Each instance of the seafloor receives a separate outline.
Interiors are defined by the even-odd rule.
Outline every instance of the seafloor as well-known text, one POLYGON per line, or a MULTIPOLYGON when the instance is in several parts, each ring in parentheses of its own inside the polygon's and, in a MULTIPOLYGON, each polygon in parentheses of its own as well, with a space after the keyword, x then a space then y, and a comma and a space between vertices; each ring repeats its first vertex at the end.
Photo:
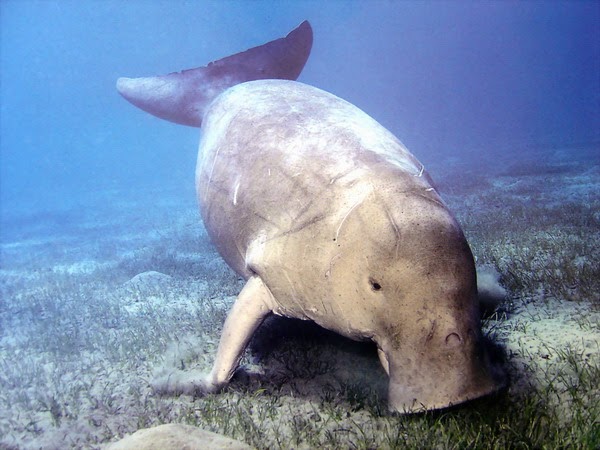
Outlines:
POLYGON ((495 343, 510 375, 510 388, 495 396, 444 411, 410 416, 391 416, 386 413, 386 377, 371 345, 352 342, 303 322, 274 319, 265 323, 253 339, 242 370, 224 392, 200 398, 155 395, 151 387, 152 377, 164 370, 209 370, 226 313, 243 283, 221 260, 208 241, 194 203, 193 187, 99 192, 70 208, 4 213, 1 236, 0 307, 0 449, 98 448, 138 429, 169 422, 191 424, 236 438, 259 448, 600 448, 600 145, 572 146, 560 148, 522 148, 503 158, 489 158, 476 168, 455 159, 432 165, 431 172, 448 204, 456 213, 471 244, 479 266, 496 275, 507 292, 506 300, 484 318, 484 333, 495 343))

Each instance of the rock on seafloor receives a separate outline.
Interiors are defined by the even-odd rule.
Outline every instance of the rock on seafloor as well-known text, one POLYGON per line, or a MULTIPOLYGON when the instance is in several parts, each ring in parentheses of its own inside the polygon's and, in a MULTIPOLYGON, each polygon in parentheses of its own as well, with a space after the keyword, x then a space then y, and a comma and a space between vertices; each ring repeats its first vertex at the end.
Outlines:
POLYGON ((125 287, 134 290, 138 290, 144 293, 155 290, 161 290, 168 286, 173 280, 171 276, 155 271, 149 271, 138 274, 122 285, 125 287))
POLYGON ((179 424, 164 424, 151 428, 141 429, 117 442, 107 446, 105 450, 226 450, 250 450, 253 448, 240 441, 222 435, 189 425, 179 424))

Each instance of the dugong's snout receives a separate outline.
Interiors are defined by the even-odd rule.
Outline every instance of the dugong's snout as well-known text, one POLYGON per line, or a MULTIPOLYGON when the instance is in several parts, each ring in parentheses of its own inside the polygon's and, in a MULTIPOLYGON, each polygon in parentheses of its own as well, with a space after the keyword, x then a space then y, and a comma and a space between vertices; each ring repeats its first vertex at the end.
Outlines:
MULTIPOLYGON (((443 333, 439 337, 441 343, 430 345, 425 344, 414 352, 396 351, 387 352, 389 363, 389 371, 388 406, 390 411, 404 414, 446 408, 494 393, 506 385, 505 375, 500 366, 493 363, 479 331, 475 329, 468 329, 465 334, 454 331, 443 333), (407 354, 419 355, 416 359, 410 358, 407 354)), ((436 337, 427 336, 433 341, 436 337)))

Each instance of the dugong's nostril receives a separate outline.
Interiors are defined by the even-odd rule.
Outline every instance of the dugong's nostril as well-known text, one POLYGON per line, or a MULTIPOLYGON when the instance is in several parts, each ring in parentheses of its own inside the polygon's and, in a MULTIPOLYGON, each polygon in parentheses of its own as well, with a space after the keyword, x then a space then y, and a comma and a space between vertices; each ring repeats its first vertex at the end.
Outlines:
POLYGON ((462 339, 459 334, 453 332, 449 334, 448 334, 445 340, 446 345, 452 347, 456 346, 461 344, 462 340, 462 339))

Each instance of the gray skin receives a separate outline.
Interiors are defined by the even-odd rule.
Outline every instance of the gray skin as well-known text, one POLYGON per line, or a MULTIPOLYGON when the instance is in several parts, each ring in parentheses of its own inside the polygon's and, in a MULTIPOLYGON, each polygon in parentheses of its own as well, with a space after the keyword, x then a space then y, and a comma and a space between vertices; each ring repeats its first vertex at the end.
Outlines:
POLYGON ((204 223, 220 254, 233 269, 248 280, 226 322, 216 362, 207 382, 211 392, 229 381, 253 332, 269 313, 309 320, 354 340, 373 340, 378 346, 381 361, 390 378, 389 403, 391 410, 403 412, 444 407, 487 394, 498 388, 481 345, 475 271, 472 254, 458 224, 433 187, 423 167, 394 136, 359 109, 328 93, 297 82, 268 80, 245 83, 228 90, 215 101, 206 114, 196 175, 198 198, 204 223))
MULTIPOLYGON (((171 374, 156 382, 157 389, 170 392, 216 392, 229 382, 255 330, 269 314, 309 320, 354 340, 372 340, 377 344, 380 360, 390 379, 388 403, 391 411, 406 413, 447 407, 494 392, 504 383, 489 362, 480 331, 475 268, 471 251, 460 227, 431 184, 430 177, 413 155, 388 131, 361 110, 334 95, 294 81, 266 80, 241 83, 227 89, 208 105, 204 99, 196 101, 194 109, 205 112, 201 121, 203 130, 196 173, 197 194, 204 223, 213 243, 227 263, 247 281, 226 320, 211 374, 171 374)), ((164 105, 151 106, 157 97, 151 83, 122 78, 118 84, 120 92, 134 104, 144 103, 147 111, 165 118, 164 105)), ((171 120, 181 123, 177 107, 169 112, 171 120)))

